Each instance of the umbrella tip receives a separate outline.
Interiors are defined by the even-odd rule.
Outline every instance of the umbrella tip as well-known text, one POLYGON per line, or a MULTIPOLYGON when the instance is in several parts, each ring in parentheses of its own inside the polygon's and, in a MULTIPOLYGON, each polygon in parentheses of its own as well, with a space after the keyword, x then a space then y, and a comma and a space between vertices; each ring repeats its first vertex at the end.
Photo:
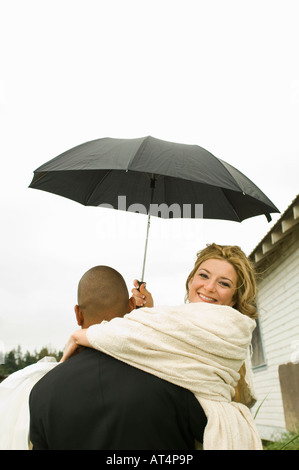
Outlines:
POLYGON ((271 222, 272 220, 272 218, 270 214, 265 214, 266 217, 268 222, 271 222))

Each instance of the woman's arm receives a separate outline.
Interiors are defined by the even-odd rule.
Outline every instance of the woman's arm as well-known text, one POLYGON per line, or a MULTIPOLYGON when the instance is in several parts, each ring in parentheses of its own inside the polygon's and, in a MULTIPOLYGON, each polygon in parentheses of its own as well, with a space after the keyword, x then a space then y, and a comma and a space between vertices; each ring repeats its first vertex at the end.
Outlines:
POLYGON ((60 362, 63 362, 70 358, 73 355, 77 353, 79 348, 82 346, 88 347, 92 347, 87 338, 87 329, 79 329, 81 330, 76 330, 71 336, 68 341, 61 359, 60 362))

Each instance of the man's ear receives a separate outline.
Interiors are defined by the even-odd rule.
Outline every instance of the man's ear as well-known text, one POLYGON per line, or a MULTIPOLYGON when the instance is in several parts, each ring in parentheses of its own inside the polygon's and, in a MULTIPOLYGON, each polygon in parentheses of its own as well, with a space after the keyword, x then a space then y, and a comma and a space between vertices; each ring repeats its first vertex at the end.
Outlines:
POLYGON ((135 309, 136 309, 136 302, 133 296, 129 299, 128 304, 128 309, 129 307, 128 313, 135 309))
POLYGON ((80 305, 75 305, 74 309, 76 317, 77 323, 80 326, 82 326, 84 321, 83 313, 82 312, 79 306, 80 305))

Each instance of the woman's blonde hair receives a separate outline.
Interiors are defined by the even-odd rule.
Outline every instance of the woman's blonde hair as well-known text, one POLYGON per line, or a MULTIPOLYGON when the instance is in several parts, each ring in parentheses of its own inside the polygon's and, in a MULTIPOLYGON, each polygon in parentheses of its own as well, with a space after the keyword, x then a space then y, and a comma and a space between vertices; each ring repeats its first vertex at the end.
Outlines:
POLYGON ((237 275, 237 285, 234 297, 235 303, 234 308, 236 308, 239 312, 252 318, 257 318, 256 297, 257 292, 256 279, 254 269, 250 261, 239 246, 219 245, 213 243, 197 253, 197 258, 193 269, 189 275, 186 282, 186 301, 189 296, 189 283, 195 274, 200 265, 205 261, 209 259, 215 259, 224 260, 230 263, 235 268, 237 275))

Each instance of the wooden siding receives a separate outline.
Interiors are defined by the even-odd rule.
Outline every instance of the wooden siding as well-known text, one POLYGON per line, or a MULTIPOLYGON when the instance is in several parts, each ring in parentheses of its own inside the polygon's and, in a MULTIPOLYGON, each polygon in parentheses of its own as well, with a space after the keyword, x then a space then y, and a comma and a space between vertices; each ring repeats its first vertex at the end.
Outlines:
POLYGON ((278 250, 276 260, 264 274, 263 279, 259 283, 258 303, 260 318, 260 325, 266 361, 266 365, 253 371, 255 389, 259 400, 253 409, 254 414, 261 401, 265 399, 257 415, 256 420, 262 438, 268 439, 286 431, 284 411, 278 371, 279 365, 291 362, 294 342, 299 340, 299 243, 298 230, 295 230, 282 251, 278 250))

